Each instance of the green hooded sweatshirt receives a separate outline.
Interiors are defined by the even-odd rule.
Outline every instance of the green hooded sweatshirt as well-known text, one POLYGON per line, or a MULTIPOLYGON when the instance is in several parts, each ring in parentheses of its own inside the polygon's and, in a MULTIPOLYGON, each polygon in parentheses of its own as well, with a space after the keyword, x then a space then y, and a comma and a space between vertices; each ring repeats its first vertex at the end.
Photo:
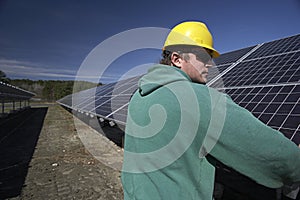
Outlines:
POLYGON ((139 80, 139 89, 134 94, 129 104, 125 134, 124 155, 122 174, 122 182, 124 190, 124 199, 129 200, 171 200, 192 200, 211 200, 213 195, 215 169, 213 163, 207 160, 206 155, 209 154, 223 163, 250 178, 258 183, 271 188, 278 188, 286 184, 300 181, 300 149, 279 132, 267 126, 253 116, 250 112, 234 103, 228 96, 204 85, 195 83, 182 71, 174 67, 163 65, 155 65, 139 80))

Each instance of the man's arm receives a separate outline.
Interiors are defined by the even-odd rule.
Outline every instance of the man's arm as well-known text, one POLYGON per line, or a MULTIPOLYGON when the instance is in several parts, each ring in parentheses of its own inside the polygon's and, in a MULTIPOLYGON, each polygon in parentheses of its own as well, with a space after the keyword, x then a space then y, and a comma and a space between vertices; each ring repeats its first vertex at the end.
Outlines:
POLYGON ((210 153, 214 157, 226 165, 245 175, 259 183, 268 187, 274 188, 278 188, 284 185, 300 181, 300 149, 292 142, 279 132, 267 126, 253 116, 250 112, 234 103, 229 97, 226 101, 226 117, 222 132, 216 144, 210 153))

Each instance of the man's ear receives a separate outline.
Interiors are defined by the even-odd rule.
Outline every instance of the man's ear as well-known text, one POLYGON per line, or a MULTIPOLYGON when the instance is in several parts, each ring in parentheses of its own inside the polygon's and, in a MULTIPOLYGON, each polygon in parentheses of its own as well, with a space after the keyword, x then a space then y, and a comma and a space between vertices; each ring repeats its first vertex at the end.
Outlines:
POLYGON ((172 66, 177 66, 175 67, 181 68, 183 59, 181 57, 177 52, 173 52, 171 56, 171 62, 172 66))

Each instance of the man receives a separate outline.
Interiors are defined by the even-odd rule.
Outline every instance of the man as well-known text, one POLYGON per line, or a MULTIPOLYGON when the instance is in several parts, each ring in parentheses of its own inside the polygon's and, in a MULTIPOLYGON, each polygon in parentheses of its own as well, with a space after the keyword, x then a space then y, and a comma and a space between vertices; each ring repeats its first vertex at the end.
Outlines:
POLYGON ((152 199, 156 200, 163 199, 179 199, 183 200, 192 199, 213 199, 214 180, 216 159, 231 168, 260 184, 270 188, 279 188, 286 184, 290 184, 300 181, 300 152, 297 146, 280 133, 263 124, 249 112, 236 104, 226 95, 206 86, 208 72, 208 68, 213 65, 212 58, 218 57, 219 53, 213 48, 212 36, 204 23, 193 21, 179 23, 170 31, 163 48, 163 57, 160 64, 151 68, 146 75, 141 78, 138 91, 134 94, 129 104, 127 121, 125 133, 124 160, 122 174, 122 181, 125 199, 152 199))

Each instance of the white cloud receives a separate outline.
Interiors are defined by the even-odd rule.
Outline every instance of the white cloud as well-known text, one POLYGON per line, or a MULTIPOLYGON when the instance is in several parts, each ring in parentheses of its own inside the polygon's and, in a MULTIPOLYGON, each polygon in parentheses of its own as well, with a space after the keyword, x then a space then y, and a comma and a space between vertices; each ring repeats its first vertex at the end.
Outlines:
POLYGON ((133 71, 121 77, 119 74, 111 72, 102 75, 101 78, 92 72, 87 73, 83 74, 77 74, 77 70, 60 68, 56 66, 44 66, 40 64, 31 62, 14 60, 4 59, 0 59, 0 70, 4 72, 8 78, 16 79, 14 78, 20 78, 36 80, 40 79, 48 80, 46 79, 53 80, 57 79, 62 80, 62 79, 69 80, 82 80, 94 82, 98 82, 100 81, 105 83, 118 81, 120 79, 125 79, 131 77, 135 75, 139 75, 140 73, 134 75, 133 71))
POLYGON ((63 69, 61 68, 50 66, 43 66, 40 64, 30 62, 14 60, 4 59, 0 59, 0 70, 1 70, 6 73, 7 77, 11 78, 18 77, 28 78, 41 79, 52 79, 56 77, 59 78, 63 78, 74 79, 76 75, 76 70, 63 69))

